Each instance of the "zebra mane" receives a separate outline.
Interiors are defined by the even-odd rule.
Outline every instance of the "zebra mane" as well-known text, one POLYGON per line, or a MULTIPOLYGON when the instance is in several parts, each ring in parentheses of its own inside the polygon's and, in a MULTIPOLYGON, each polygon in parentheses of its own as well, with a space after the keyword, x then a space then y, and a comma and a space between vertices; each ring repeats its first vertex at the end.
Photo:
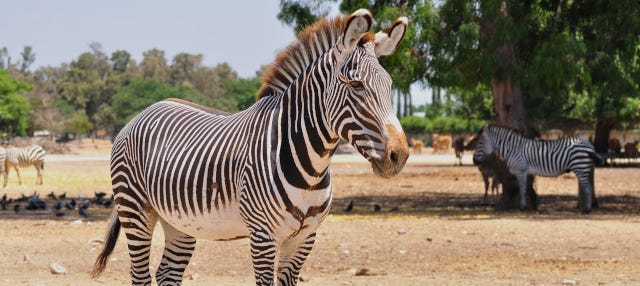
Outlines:
MULTIPOLYGON (((268 96, 282 94, 296 79, 303 71, 307 67, 317 59, 325 52, 333 47, 342 33, 347 17, 340 16, 330 19, 324 18, 309 26, 299 33, 296 40, 290 44, 276 56, 276 60, 262 76, 262 85, 257 94, 257 99, 268 96)), ((371 36, 363 37, 360 44, 364 41, 371 41, 376 39, 371 33, 371 36)))

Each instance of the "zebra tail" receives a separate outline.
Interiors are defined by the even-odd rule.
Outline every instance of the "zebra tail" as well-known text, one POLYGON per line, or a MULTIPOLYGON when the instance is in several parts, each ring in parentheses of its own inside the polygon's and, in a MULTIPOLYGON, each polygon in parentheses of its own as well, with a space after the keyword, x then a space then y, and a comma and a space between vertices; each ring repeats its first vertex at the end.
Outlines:
POLYGON ((103 248, 98 257, 97 257, 92 270, 90 274, 92 279, 94 279, 100 276, 106 267, 107 261, 110 255, 113 251, 115 247, 119 234, 121 226, 117 213, 117 209, 115 207, 111 215, 110 222, 107 234, 105 239, 105 243, 103 248))
POLYGON ((589 154, 594 161, 595 165, 600 165, 604 162, 604 158, 598 154, 594 149, 590 150, 589 154))

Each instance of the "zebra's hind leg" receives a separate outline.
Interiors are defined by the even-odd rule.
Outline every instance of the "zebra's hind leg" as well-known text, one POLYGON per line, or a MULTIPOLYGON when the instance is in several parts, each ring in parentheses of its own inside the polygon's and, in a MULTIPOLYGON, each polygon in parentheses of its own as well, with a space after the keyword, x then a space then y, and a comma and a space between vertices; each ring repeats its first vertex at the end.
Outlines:
POLYGON ((3 188, 5 188, 8 182, 8 169, 4 168, 1 171, 1 172, 3 176, 3 188))
POLYGON ((277 250, 277 244, 268 231, 260 229, 251 232, 250 236, 251 254, 255 277, 256 285, 263 286, 270 286, 274 285, 274 267, 277 250))
POLYGON ((138 211, 127 207, 134 204, 128 202, 125 207, 119 203, 118 214, 122 229, 126 235, 131 265, 130 270, 132 285, 151 285, 152 279, 149 269, 149 260, 151 248, 151 241, 155 225, 157 221, 157 213, 149 207, 146 211, 138 211))
POLYGON ((161 223, 165 234, 165 244, 164 251, 160 265, 156 273, 156 280, 159 285, 181 285, 183 274, 190 260, 195 249, 196 239, 176 229, 167 222, 161 219, 161 223))
POLYGON ((295 238, 284 242, 281 246, 279 254, 278 273, 278 281, 279 285, 296 285, 298 280, 299 274, 302 267, 313 247, 315 240, 315 233, 311 233, 305 240, 301 241, 295 238))
MULTIPOLYGON (((581 214, 588 214, 591 212, 592 202, 592 198, 593 186, 592 181, 590 178, 590 174, 581 172, 580 173, 576 173, 578 180, 579 185, 579 189, 583 189, 584 204, 581 209, 581 214)), ((578 199, 580 205, 580 193, 578 199)))
POLYGON ((520 202, 520 210, 525 210, 526 208, 526 201, 527 181, 527 173, 519 173, 516 175, 518 182, 519 186, 520 202))

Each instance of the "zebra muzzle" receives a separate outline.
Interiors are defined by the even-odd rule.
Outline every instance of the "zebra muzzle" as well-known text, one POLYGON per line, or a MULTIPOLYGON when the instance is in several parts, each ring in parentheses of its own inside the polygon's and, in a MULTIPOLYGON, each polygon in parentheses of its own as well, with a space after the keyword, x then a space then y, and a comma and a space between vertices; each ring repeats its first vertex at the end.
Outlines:
POLYGON ((385 156, 379 159, 375 159, 371 160, 373 172, 382 177, 388 178, 397 175, 403 168, 409 156, 409 150, 406 138, 403 131, 398 131, 393 125, 387 125, 387 140, 385 150, 385 156))

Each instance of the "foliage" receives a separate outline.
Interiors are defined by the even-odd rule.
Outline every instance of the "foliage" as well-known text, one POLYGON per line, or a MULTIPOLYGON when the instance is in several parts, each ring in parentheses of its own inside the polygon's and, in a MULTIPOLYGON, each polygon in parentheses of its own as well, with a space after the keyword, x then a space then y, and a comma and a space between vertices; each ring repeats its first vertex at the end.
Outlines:
POLYGON ((464 133, 470 133, 477 132, 487 121, 476 119, 472 119, 453 116, 444 117, 440 116, 432 118, 419 117, 415 116, 408 116, 401 119, 400 122, 405 132, 410 133, 449 133, 453 134, 464 133))
POLYGON ((9 76, 8 72, 0 69, 0 131, 11 133, 22 136, 25 135, 30 126, 31 122, 30 110, 31 106, 28 100, 24 97, 24 93, 32 89, 32 86, 25 82, 16 80, 9 76))
POLYGON ((230 102, 231 102, 232 107, 222 110, 233 112, 247 109, 249 107, 255 103, 256 99, 256 94, 262 83, 259 79, 255 78, 247 79, 241 79, 231 80, 226 82, 225 91, 223 98, 230 102))
POLYGON ((169 98, 177 98, 186 100, 201 104, 207 102, 207 99, 201 94, 187 86, 173 87, 167 84, 157 82, 152 80, 142 79, 136 79, 129 85, 121 89, 113 96, 111 112, 115 118, 114 121, 116 130, 121 129, 124 125, 145 108, 161 100, 169 98))

